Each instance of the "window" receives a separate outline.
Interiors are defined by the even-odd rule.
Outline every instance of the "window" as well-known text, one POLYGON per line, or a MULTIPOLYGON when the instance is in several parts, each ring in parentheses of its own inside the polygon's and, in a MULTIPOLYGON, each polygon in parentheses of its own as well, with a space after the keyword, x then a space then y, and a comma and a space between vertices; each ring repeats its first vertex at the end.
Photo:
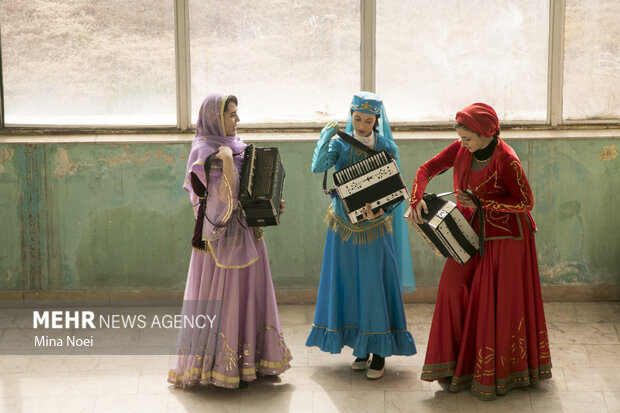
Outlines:
POLYGON ((118 0, 96 1, 72 0, 39 1, 23 0, 0 0, 0 15, 4 101, 4 119, 6 124, 93 125, 176 125, 176 108, 174 26, 172 2, 156 0, 118 0))
POLYGON ((620 13, 616 0, 456 0, 433 2, 418 0, 315 0, 233 1, 201 0, 0 0, 1 116, 2 131, 18 125, 34 126, 55 125, 69 128, 77 126, 143 127, 150 126, 190 130, 204 96, 212 91, 238 95, 239 111, 244 126, 272 128, 319 125, 330 119, 344 119, 351 96, 358 90, 375 90, 386 100, 390 120, 404 125, 439 124, 451 121, 456 110, 476 100, 492 103, 503 121, 545 125, 616 123, 620 122, 620 51, 618 46, 620 13))
POLYGON ((240 0, 235 2, 214 0, 190 0, 191 77, 192 117, 194 121, 203 98, 208 92, 234 93, 239 99, 239 112, 243 122, 310 122, 347 116, 343 112, 360 83, 360 4, 358 0, 335 1, 330 0, 308 1, 268 1, 240 0))
POLYGON ((495 108, 502 120, 546 121, 547 95, 548 28, 549 24, 548 0, 500 0, 491 2, 483 0, 431 2, 418 0, 404 2, 396 0, 382 0, 377 2, 377 70, 377 89, 389 103, 391 121, 452 121, 456 110, 477 101, 489 103, 495 108))
POLYGON ((617 0, 567 0, 565 18, 564 85, 564 101, 563 110, 564 118, 568 120, 587 120, 616 119, 620 118, 620 44, 620 26, 618 22, 620 14, 617 0))

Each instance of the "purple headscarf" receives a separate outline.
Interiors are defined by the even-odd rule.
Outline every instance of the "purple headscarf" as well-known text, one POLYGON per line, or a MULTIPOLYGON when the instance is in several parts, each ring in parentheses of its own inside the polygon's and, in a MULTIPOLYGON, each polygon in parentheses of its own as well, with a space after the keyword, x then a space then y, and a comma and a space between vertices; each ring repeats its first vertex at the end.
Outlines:
MULTIPOLYGON (((198 200, 192 189, 190 181, 190 173, 192 172, 196 174, 204 184, 206 181, 204 171, 204 161, 210 155, 218 151, 219 146, 229 146, 234 154, 242 153, 246 145, 239 136, 224 136, 224 106, 228 95, 216 94, 208 94, 203 102, 201 106, 196 124, 196 133, 193 142, 187 165, 185 179, 183 188, 190 193, 190 198, 193 204, 197 204, 198 200)), ((234 156, 234 163, 238 173, 240 172, 243 161, 243 156, 234 156)), ((218 160, 215 160, 214 164, 222 162, 218 160)))

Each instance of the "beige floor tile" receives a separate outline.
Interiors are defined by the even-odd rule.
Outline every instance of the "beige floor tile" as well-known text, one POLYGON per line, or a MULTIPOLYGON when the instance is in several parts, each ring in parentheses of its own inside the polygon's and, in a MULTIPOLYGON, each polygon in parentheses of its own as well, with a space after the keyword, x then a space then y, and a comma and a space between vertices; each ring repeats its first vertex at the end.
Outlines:
POLYGON ((0 355, 0 371, 3 375, 11 373, 21 373, 26 372, 33 356, 29 355, 0 355))
POLYGON ((136 394, 126 395, 114 395, 98 396, 95 401, 94 413, 116 413, 120 412, 127 413, 141 413, 145 412, 152 413, 165 413, 167 409, 168 398, 171 396, 165 393, 157 395, 136 394))
POLYGON ((459 412, 466 413, 472 412, 505 413, 513 413, 532 412, 532 405, 528 391, 521 389, 514 389, 507 394, 502 396, 498 396, 494 401, 483 401, 479 399, 468 390, 457 393, 457 400, 459 412))
POLYGON ((348 347, 344 347, 340 353, 334 354, 322 351, 317 347, 308 347, 308 366, 330 366, 346 368, 351 366, 356 357, 352 355, 352 349, 348 347))
POLYGON ((287 343, 293 359, 290 363, 292 368, 299 367, 304 367, 308 366, 308 358, 309 348, 304 345, 298 344, 293 345, 287 343))
POLYGON ((592 367, 608 367, 615 366, 620 368, 620 344, 613 345, 585 345, 589 359, 589 365, 592 367))
POLYGON ((247 389, 231 390, 219 388, 212 386, 200 386, 189 389, 181 389, 169 388, 170 396, 166 408, 166 413, 239 413, 242 394, 247 389))
POLYGON ((365 392, 359 391, 326 391, 324 392, 314 392, 313 397, 313 412, 320 413, 330 413, 334 412, 343 413, 380 413, 385 412, 384 391, 369 391, 365 392))
POLYGON ((458 413, 457 394, 441 391, 385 391, 386 413, 458 413))
POLYGON ((305 345, 306 340, 311 330, 311 326, 312 325, 308 324, 298 325, 283 325, 282 330, 285 342, 289 345, 305 345))
POLYGON ((393 360, 387 359, 385 367, 384 375, 381 379, 375 380, 370 380, 366 378, 366 372, 352 372, 351 377, 351 387, 353 391, 374 391, 381 390, 385 391, 390 390, 396 391, 415 390, 421 390, 421 382, 418 369, 407 367, 399 367, 390 362, 393 360))
POLYGON ((619 375, 617 367, 602 368, 604 367, 592 368, 588 367, 584 368, 572 368, 565 367, 564 370, 568 390, 572 392, 595 391, 620 391, 620 380, 618 380, 619 375))
POLYGON ((143 371, 159 371, 166 370, 170 367, 168 355, 101 355, 97 370, 100 371, 138 370, 143 371))
POLYGON ((240 408, 241 413, 279 412, 312 413, 313 395, 312 391, 305 391, 297 390, 292 392, 268 392, 264 391, 258 392, 244 392, 241 397, 240 408))
POLYGON ((150 394, 155 395, 165 393, 170 385, 167 381, 167 370, 162 370, 158 372, 142 372, 139 377, 137 392, 139 394, 150 394))
POLYGON ((46 373, 40 374, 18 373, 4 374, 0 375, 0 397, 20 397, 25 399, 29 397, 59 396, 65 393, 68 383, 70 373, 65 372, 61 373, 46 373))
POLYGON ((607 409, 609 413, 620 413, 620 392, 605 392, 603 393, 607 409))
POLYGON ((73 396, 75 397, 60 396, 55 397, 32 397, 25 400, 22 406, 21 413, 39 413, 43 412, 50 413, 90 413, 94 412, 95 404, 95 398, 91 397, 73 396))
POLYGON ((550 342, 551 360, 554 367, 572 366, 579 367, 588 366, 590 362, 586 346, 582 344, 558 344, 550 342))
POLYGON ((435 305, 433 304, 405 304, 405 313, 408 324, 426 324, 431 322, 435 305))
POLYGON ((311 323, 313 321, 309 317, 309 310, 307 305, 279 305, 278 308, 280 323, 282 326, 287 325, 296 325, 303 324, 303 325, 311 323))
POLYGON ((0 412, 5 413, 22 412, 23 399, 18 397, 0 397, 0 412))
POLYGON ((577 322, 594 323, 609 323, 620 322, 620 302, 581 302, 579 303, 574 303, 575 309, 577 316, 577 322))
POLYGON ((276 391, 327 391, 331 390, 336 391, 346 391, 351 390, 350 368, 346 367, 319 366, 317 367, 303 367, 291 369, 279 376, 279 381, 275 380, 261 380, 256 383, 251 383, 252 390, 259 389, 267 387, 276 391))
POLYGON ((139 370, 121 370, 112 372, 71 372, 67 381, 66 395, 84 395, 86 396, 101 395, 133 394, 137 393, 140 374, 139 370))
POLYGON ((544 305, 545 314, 545 318, 547 323, 556 323, 577 322, 577 315, 575 309, 574 303, 570 302, 545 302, 544 305))
POLYGON ((620 341, 614 323, 547 323, 549 339, 551 346, 559 344, 620 344, 620 341))
POLYGON ((421 345, 425 346, 428 344, 428 340, 430 332, 431 324, 429 323, 409 323, 408 326, 409 331, 412 335, 413 338, 416 345, 421 345))
POLYGON ((59 355, 32 355, 28 367, 28 372, 32 373, 55 372, 84 371, 91 371, 98 368, 100 357, 99 355, 71 355, 67 356, 59 355))
POLYGON ((605 413, 607 410, 602 392, 561 392, 553 394, 533 393, 530 394, 534 413, 605 413))

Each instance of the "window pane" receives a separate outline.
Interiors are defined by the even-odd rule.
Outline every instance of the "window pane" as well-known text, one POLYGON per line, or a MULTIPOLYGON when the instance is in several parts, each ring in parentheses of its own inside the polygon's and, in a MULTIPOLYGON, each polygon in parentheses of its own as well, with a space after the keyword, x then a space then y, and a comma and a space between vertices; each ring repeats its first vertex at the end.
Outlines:
POLYGON ((43 1, 21 0, 0 0, 0 17, 6 124, 80 124, 153 125, 176 124, 175 58, 173 20, 173 2, 156 0, 115 0, 101 1, 49 0, 43 1))
POLYGON ((448 121, 454 119, 455 112, 472 102, 486 102, 495 108, 501 120, 546 120, 547 92, 548 30, 548 0, 502 0, 440 1, 414 0, 410 1, 382 0, 377 2, 377 91, 384 99, 392 121, 448 121))
POLYGON ((617 0, 566 0, 564 66, 564 97, 563 111, 565 119, 620 119, 620 8, 617 0))
POLYGON ((295 2, 286 0, 268 1, 240 0, 236 1, 190 0, 192 115, 195 121, 200 104, 206 94, 214 92, 236 95, 239 99, 239 111, 241 122, 282 122, 321 121, 334 118, 344 119, 352 95, 360 88, 360 15, 359 0, 334 1, 326 0, 295 2))

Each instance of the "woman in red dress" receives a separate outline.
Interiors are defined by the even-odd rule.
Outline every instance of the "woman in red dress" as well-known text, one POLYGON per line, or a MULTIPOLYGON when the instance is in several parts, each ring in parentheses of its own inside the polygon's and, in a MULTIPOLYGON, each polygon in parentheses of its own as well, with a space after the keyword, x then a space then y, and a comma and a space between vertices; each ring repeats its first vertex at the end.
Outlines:
POLYGON ((533 196, 521 164, 514 150, 499 138, 500 129, 497 116, 492 107, 483 103, 474 103, 456 114, 456 131, 460 138, 419 168, 414 181, 411 199, 412 212, 409 219, 418 224, 424 223, 420 212, 428 212, 425 202, 422 198, 425 188, 430 179, 453 166, 453 183, 458 207, 479 234, 477 214, 484 214, 484 255, 475 254, 464 266, 449 257, 441 275, 425 361, 421 378, 427 381, 438 380, 449 383, 449 389, 454 392, 469 388, 480 399, 491 400, 513 388, 526 386, 551 377, 551 361, 541 293, 534 235, 536 228, 530 212, 533 207, 533 196), (480 199, 481 211, 477 210, 469 192, 480 199))

